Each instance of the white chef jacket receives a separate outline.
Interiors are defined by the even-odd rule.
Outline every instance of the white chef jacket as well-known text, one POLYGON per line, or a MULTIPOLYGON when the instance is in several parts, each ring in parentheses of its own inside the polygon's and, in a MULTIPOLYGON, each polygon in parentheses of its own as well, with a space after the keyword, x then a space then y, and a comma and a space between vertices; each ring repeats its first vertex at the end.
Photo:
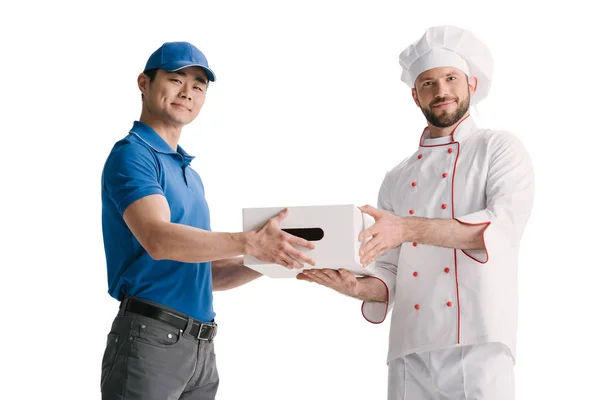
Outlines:
POLYGON ((418 150, 386 174, 379 192, 378 208, 392 213, 398 216, 453 219, 465 224, 486 225, 483 235, 485 250, 461 250, 417 243, 406 243, 383 254, 376 262, 376 276, 385 283, 388 293, 387 303, 363 302, 362 313, 372 323, 382 323, 389 310, 393 308, 389 340, 388 361, 412 353, 458 346, 494 342, 504 343, 510 350, 512 357, 516 357, 517 310, 517 266, 520 239, 532 209, 534 185, 534 175, 531 160, 521 141, 511 132, 477 129, 472 117, 468 116, 455 128, 447 143, 428 145, 429 129, 424 129, 418 150))

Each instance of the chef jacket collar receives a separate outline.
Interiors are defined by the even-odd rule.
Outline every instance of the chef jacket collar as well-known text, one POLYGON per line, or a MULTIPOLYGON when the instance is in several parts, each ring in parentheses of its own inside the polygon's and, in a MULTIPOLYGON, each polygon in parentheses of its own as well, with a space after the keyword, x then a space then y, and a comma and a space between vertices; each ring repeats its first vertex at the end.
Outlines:
MULTIPOLYGON (((468 113, 457 125, 454 129, 451 134, 452 139, 450 143, 460 142, 464 140, 478 129, 472 117, 468 113)), ((430 133, 429 127, 426 127, 423 132, 420 139, 420 146, 424 146, 424 140, 431 138, 430 133)))

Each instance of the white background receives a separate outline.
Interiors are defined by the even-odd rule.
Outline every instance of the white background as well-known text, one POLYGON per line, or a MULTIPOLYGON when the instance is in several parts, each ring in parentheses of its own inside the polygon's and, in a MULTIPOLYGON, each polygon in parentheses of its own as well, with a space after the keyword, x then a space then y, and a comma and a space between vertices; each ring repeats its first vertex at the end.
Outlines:
MULTIPOLYGON (((590 399, 597 395, 600 282, 598 255, 598 122, 597 22, 583 1, 562 2, 561 8, 546 2, 506 2, 306 1, 151 1, 89 2, 24 1, 0 7, 0 105, 2 142, 1 169, 1 334, 0 399, 99 399, 100 363, 109 326, 119 304, 107 294, 106 271, 101 232, 100 173, 112 145, 124 136, 141 111, 136 79, 150 54, 165 41, 188 40, 203 50, 217 76, 198 119, 185 128, 180 144, 196 158, 192 165, 203 176, 215 231, 240 231, 242 207, 352 203, 374 205, 384 173, 416 150, 425 121, 400 78, 398 54, 430 26, 449 23, 470 29, 488 45, 496 59, 495 80, 489 97, 473 113, 478 126, 513 131, 524 141, 535 163, 537 183, 535 207, 522 242, 520 269, 520 320, 517 367, 517 399, 590 399)), ((243 287, 214 295, 219 328, 216 351, 221 380, 219 399, 385 399, 387 383, 386 353, 389 324, 371 325, 361 318, 359 302, 310 283, 262 278, 243 287)))

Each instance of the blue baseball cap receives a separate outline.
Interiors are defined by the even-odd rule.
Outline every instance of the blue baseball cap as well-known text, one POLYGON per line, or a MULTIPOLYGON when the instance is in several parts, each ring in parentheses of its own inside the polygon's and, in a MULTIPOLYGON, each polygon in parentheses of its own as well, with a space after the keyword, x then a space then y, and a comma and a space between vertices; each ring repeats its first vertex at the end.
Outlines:
POLYGON ((206 73, 209 80, 215 82, 215 73, 209 68, 207 60, 203 53, 199 49, 187 42, 166 42, 150 56, 146 64, 144 71, 160 68, 169 71, 176 71, 191 66, 197 66, 202 68, 206 73))

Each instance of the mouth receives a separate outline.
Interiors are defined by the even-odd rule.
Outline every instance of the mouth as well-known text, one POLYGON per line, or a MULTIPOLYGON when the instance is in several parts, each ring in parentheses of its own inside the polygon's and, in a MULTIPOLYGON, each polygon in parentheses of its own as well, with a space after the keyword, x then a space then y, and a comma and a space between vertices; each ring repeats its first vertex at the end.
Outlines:
POLYGON ((181 104, 177 103, 170 103, 177 108, 179 108, 183 109, 187 111, 192 111, 189 109, 185 106, 181 104))
POLYGON ((438 103, 432 106, 432 108, 440 108, 442 109, 447 108, 451 105, 457 102, 455 101, 457 100, 450 100, 452 101, 441 102, 443 103, 438 103))

